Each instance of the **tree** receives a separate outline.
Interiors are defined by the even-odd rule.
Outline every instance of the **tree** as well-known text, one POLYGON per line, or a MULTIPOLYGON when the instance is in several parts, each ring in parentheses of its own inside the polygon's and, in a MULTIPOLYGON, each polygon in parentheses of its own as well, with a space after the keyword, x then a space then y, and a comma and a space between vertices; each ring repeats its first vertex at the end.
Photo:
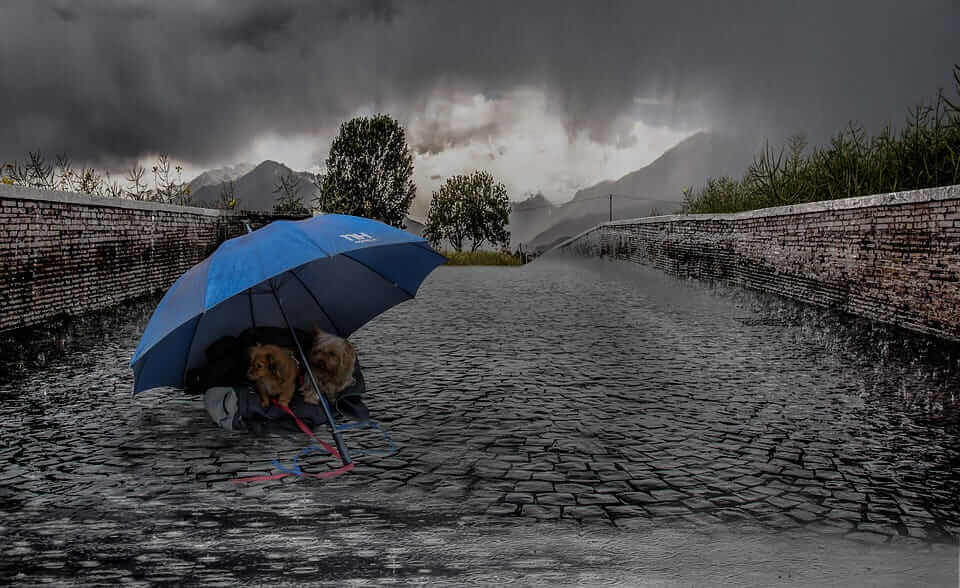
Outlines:
POLYGON ((316 182, 319 193, 314 202, 319 209, 326 212, 347 214, 377 219, 397 227, 404 228, 404 220, 415 194, 415 186, 412 180, 413 164, 403 128, 391 116, 380 114, 372 117, 357 117, 341 125, 338 136, 334 139, 326 163, 326 173, 318 175, 316 182))
POLYGON ((485 243, 505 246, 509 244, 510 235, 506 228, 509 218, 509 201, 504 184, 495 181, 492 175, 484 171, 476 171, 468 175, 459 175, 448 178, 439 191, 433 193, 423 236, 435 246, 443 239, 448 239, 456 251, 462 251, 464 240, 472 240, 471 250, 476 251, 485 243))
POLYGON ((278 176, 278 182, 273 191, 277 195, 276 202, 273 208, 273 214, 293 216, 309 215, 310 211, 303 205, 299 191, 302 179, 291 170, 285 174, 278 176))

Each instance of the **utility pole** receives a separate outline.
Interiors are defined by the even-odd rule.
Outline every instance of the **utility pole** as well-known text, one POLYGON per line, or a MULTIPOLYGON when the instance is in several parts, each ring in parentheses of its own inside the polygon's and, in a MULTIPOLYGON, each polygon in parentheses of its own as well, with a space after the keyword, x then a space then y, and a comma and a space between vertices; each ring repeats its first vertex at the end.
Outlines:
POLYGON ((610 194, 609 197, 609 219, 612 223, 612 194, 610 194))

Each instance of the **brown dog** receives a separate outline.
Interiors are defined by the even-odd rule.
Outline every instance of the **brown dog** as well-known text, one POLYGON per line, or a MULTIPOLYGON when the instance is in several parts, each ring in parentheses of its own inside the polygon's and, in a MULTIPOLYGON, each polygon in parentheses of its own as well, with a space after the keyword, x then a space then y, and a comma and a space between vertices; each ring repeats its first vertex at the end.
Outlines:
MULTIPOLYGON (((355 383, 354 376, 354 368, 357 356, 354 346, 347 340, 317 328, 309 355, 310 368, 320 388, 330 403, 334 403, 339 393, 355 383)), ((308 378, 306 378, 301 388, 306 403, 318 404, 319 400, 308 378)))
POLYGON ((276 397, 279 404, 287 407, 294 396, 299 372, 299 364, 296 360, 292 350, 277 345, 267 344, 257 344, 247 349, 248 362, 247 378, 255 382, 255 386, 260 397, 262 407, 266 408, 270 402, 270 397, 276 397))

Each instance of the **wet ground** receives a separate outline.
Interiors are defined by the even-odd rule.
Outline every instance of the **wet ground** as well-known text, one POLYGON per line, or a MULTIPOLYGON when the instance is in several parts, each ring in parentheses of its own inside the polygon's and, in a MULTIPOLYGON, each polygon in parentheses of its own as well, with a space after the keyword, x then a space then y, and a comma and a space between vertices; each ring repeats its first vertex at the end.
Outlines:
MULTIPOLYGON (((131 310, 131 321, 41 368, 26 369, 0 385, 0 583, 294 584, 587 585, 956 585, 960 525, 956 354, 920 339, 774 298, 670 277, 651 269, 620 262, 540 262, 520 268, 439 268, 422 287, 419 298, 385 313, 353 336, 364 364, 373 416, 388 428, 400 451, 388 458, 360 457, 356 471, 330 481, 287 480, 237 485, 238 476, 273 472, 272 459, 288 460, 306 443, 297 435, 254 436, 220 431, 209 421, 199 400, 171 390, 148 391, 131 400, 128 361, 146 317, 131 310)), ((353 448, 378 447, 375 435, 351 433, 353 448)), ((333 461, 314 456, 306 470, 322 471, 333 461)))

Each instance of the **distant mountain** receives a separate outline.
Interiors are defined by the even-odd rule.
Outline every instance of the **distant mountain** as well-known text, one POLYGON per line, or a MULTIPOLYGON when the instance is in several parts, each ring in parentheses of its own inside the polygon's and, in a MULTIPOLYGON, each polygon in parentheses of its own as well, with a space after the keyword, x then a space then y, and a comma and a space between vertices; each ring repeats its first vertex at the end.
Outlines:
MULTIPOLYGON (((278 194, 274 192, 281 176, 292 173, 300 177, 300 183, 297 191, 304 205, 309 208, 314 192, 314 175, 308 172, 295 172, 283 164, 270 160, 266 160, 247 172, 233 179, 234 183, 234 195, 241 209, 250 210, 271 211, 276 201, 278 194)), ((222 181, 203 185, 192 191, 194 205, 199 206, 215 207, 226 182, 222 181)), ((195 181, 204 177, 208 172, 203 173, 195 181)))
POLYGON ((531 238, 544 230, 552 224, 558 211, 558 207, 541 194, 537 193, 520 202, 512 202, 509 218, 509 228, 511 235, 511 248, 516 249, 520 243, 527 243, 531 238))
POLYGON ((576 192, 572 200, 560 206, 549 226, 525 242, 525 247, 540 251, 564 238, 571 237, 611 217, 611 194, 613 219, 633 218, 677 212, 681 208, 684 188, 704 185, 708 178, 726 175, 740 178, 760 148, 749 139, 706 132, 698 132, 677 144, 650 164, 613 181, 604 181, 576 192))
POLYGON ((573 201, 583 201, 612 194, 656 200, 681 202, 683 188, 704 184, 708 178, 723 175, 741 176, 758 150, 757 146, 745 145, 741 138, 708 132, 698 132, 677 144, 647 166, 627 174, 615 181, 604 181, 590 187, 579 190, 574 196, 573 201))
POLYGON ((241 176, 253 170, 255 165, 247 163, 242 163, 231 166, 227 166, 203 172, 188 183, 192 193, 194 193, 202 187, 214 185, 230 180, 235 180, 241 176))

